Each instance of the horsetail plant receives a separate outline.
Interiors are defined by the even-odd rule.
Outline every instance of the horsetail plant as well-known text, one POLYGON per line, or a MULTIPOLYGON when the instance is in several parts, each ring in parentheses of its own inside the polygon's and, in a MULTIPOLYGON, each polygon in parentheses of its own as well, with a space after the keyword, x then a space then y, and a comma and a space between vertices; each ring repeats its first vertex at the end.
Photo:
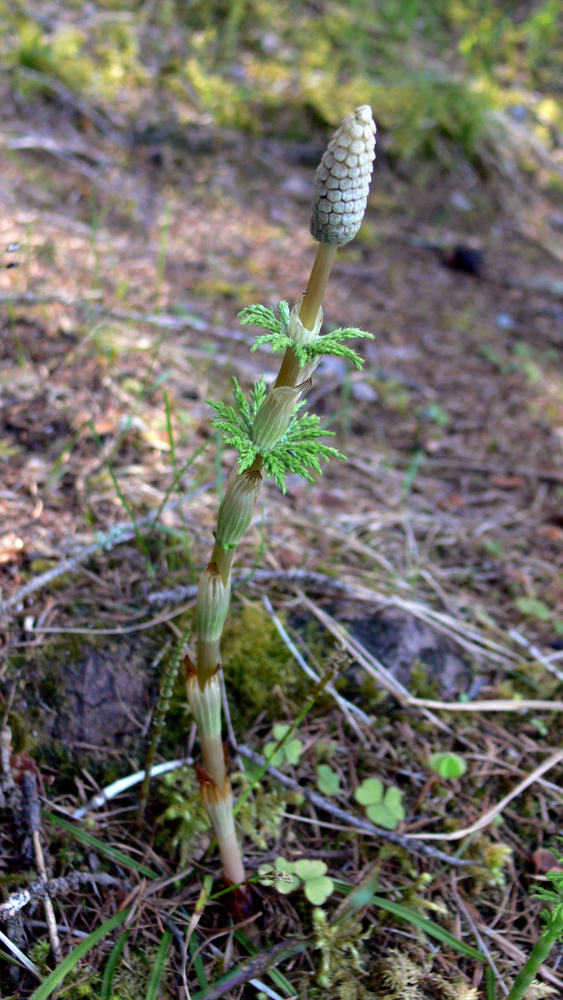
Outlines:
POLYGON ((285 476, 289 471, 313 482, 311 470, 321 473, 320 460, 344 456, 319 440, 328 433, 322 430, 318 416, 297 413, 305 405, 301 397, 311 387, 311 377, 322 355, 340 355, 362 369, 362 359, 344 343, 347 339, 372 336, 352 327, 320 335, 323 319, 322 302, 337 248, 355 237, 364 215, 375 153, 375 128, 370 107, 364 104, 346 117, 332 139, 317 171, 310 233, 320 245, 303 298, 290 312, 287 302, 279 302, 276 312, 261 305, 251 305, 238 314, 242 323, 261 327, 267 332, 257 338, 251 350, 268 343, 274 351, 284 351, 280 369, 269 392, 264 377, 254 385, 248 400, 234 378, 234 406, 209 401, 216 416, 211 425, 224 433, 225 442, 234 446, 239 454, 238 464, 232 471, 220 506, 212 556, 199 582, 196 609, 197 652, 195 665, 188 659, 187 697, 199 731, 203 765, 197 765, 203 801, 216 834, 226 882, 238 887, 239 904, 243 912, 249 899, 241 853, 236 837, 233 814, 233 800, 221 734, 220 642, 230 602, 230 576, 235 550, 249 526, 264 478, 271 476, 285 493, 285 476))

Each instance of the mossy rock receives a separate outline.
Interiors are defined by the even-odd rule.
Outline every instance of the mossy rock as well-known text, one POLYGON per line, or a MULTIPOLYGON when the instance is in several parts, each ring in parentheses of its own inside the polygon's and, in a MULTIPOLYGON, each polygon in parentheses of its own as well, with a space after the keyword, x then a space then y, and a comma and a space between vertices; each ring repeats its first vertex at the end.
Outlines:
POLYGON ((39 761, 54 766, 61 775, 73 776, 80 765, 87 765, 98 779, 110 780, 122 773, 124 756, 139 762, 143 755, 146 739, 142 731, 147 711, 154 698, 158 677, 149 666, 158 648, 159 642, 146 636, 110 638, 66 636, 56 642, 33 648, 12 662, 11 669, 21 672, 9 720, 14 751, 27 750, 39 761))

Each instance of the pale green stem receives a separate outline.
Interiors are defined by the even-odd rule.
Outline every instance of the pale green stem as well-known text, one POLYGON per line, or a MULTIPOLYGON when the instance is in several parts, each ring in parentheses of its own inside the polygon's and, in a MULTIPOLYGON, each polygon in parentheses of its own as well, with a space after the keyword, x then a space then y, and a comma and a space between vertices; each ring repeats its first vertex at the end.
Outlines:
MULTIPOLYGON (((313 329, 322 303, 336 254, 337 246, 319 243, 316 256, 299 312, 299 318, 306 329, 313 329)), ((286 351, 274 387, 297 385, 301 378, 298 360, 292 347, 288 347, 286 351)))
MULTIPOLYGON (((231 883, 238 884, 245 882, 245 874, 240 849, 235 832, 231 790, 226 771, 224 752, 219 728, 214 724, 214 731, 210 733, 204 710, 220 660, 220 638, 210 637, 202 638, 198 633, 197 652, 197 678, 200 711, 196 713, 205 770, 211 781, 201 777, 203 801, 216 834, 225 876, 231 883)), ((313 329, 318 315, 337 248, 320 243, 300 311, 300 320, 307 329, 313 329)), ((297 385, 302 379, 297 358, 292 348, 287 349, 274 387, 297 385)), ((220 542, 216 540, 209 565, 215 564, 225 588, 229 586, 231 570, 236 548, 224 549, 220 542)), ((259 454, 250 470, 260 470, 264 461, 259 454)))

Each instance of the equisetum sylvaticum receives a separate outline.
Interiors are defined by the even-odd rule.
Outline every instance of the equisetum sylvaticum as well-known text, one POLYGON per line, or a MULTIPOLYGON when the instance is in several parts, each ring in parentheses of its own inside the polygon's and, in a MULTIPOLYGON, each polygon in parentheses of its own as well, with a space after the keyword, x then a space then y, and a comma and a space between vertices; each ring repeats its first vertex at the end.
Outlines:
POLYGON ((343 455, 320 441, 325 434, 316 415, 300 414, 303 394, 311 387, 311 376, 323 355, 337 355, 348 359, 361 370, 361 358, 344 343, 349 339, 371 336, 355 328, 344 328, 321 336, 322 302, 337 248, 351 241, 359 230, 365 212, 375 152, 375 127, 370 106, 362 105, 346 117, 332 139, 317 170, 310 232, 319 245, 305 293, 291 312, 286 302, 280 302, 276 311, 259 305, 251 305, 240 312, 241 322, 264 328, 267 332, 257 338, 251 350, 265 343, 284 354, 278 374, 269 391, 263 377, 252 387, 248 400, 234 379, 234 406, 210 402, 216 416, 211 425, 222 430, 225 442, 239 450, 238 464, 231 472, 219 510, 213 552, 199 582, 196 606, 197 641, 195 663, 188 659, 187 697, 197 725, 203 763, 197 766, 203 800, 217 839, 226 882, 237 886, 242 910, 247 896, 244 865, 235 830, 232 792, 227 770, 221 727, 220 641, 230 602, 230 575, 236 548, 250 525, 264 479, 270 475, 285 493, 285 474, 291 471, 312 482, 311 470, 321 473, 320 460, 343 455))

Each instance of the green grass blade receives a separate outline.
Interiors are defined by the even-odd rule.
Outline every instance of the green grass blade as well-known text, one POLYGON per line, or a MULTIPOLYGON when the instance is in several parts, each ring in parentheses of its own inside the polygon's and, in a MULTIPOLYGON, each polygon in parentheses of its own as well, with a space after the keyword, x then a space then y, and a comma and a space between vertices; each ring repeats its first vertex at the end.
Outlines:
POLYGON ((120 851, 108 845, 77 827, 64 819, 48 811, 44 811, 45 817, 55 824, 60 826, 72 834, 80 841, 97 850, 119 864, 137 871, 151 878, 158 878, 157 874, 147 867, 136 861, 128 857, 120 851))
POLYGON ((194 932, 190 939, 188 947, 190 955, 193 959, 193 967, 200 987, 203 991, 208 986, 208 982, 201 954, 199 953, 193 957, 199 947, 199 942, 194 932))
POLYGON ((559 935, 546 928, 536 942, 528 959, 516 977, 508 996, 508 1000, 522 1000, 535 978, 540 967, 547 959, 559 935))
POLYGON ((102 981, 100 992, 100 1000, 109 1000, 112 992, 113 977, 120 958, 126 943, 130 936, 131 930, 126 930, 116 941, 105 966, 102 981))
POLYGON ((496 977, 494 971, 490 965, 485 968, 485 992, 486 1000, 496 1000, 496 977))
POLYGON ((130 910, 130 907, 115 915, 99 927, 80 943, 50 974, 40 985, 31 996, 29 1000, 46 1000, 63 980, 78 964, 88 953, 91 949, 116 928, 124 923, 130 910))
POLYGON ((424 449, 418 448, 414 454, 407 470, 405 476, 401 489, 401 500, 404 500, 410 491, 419 469, 425 457, 424 449))
POLYGON ((146 1000, 158 1000, 159 990, 161 981, 168 952, 172 939, 172 932, 168 929, 166 929, 161 940, 148 986, 146 996, 146 1000))
MULTIPOLYGON (((277 968, 273 968, 267 971, 267 975, 276 986, 289 997, 295 996, 295 990, 282 973, 277 968)), ((248 952, 251 956, 257 954, 257 950, 251 944, 247 936, 244 932, 239 930, 234 932, 234 937, 248 952)))
POLYGON ((487 961, 484 954, 473 947, 458 939, 448 931, 433 921, 421 915, 408 907, 387 900, 379 896, 373 896, 371 900, 372 905, 389 912, 406 922, 413 924, 425 933, 439 940, 444 944, 467 957, 480 961, 487 961))

